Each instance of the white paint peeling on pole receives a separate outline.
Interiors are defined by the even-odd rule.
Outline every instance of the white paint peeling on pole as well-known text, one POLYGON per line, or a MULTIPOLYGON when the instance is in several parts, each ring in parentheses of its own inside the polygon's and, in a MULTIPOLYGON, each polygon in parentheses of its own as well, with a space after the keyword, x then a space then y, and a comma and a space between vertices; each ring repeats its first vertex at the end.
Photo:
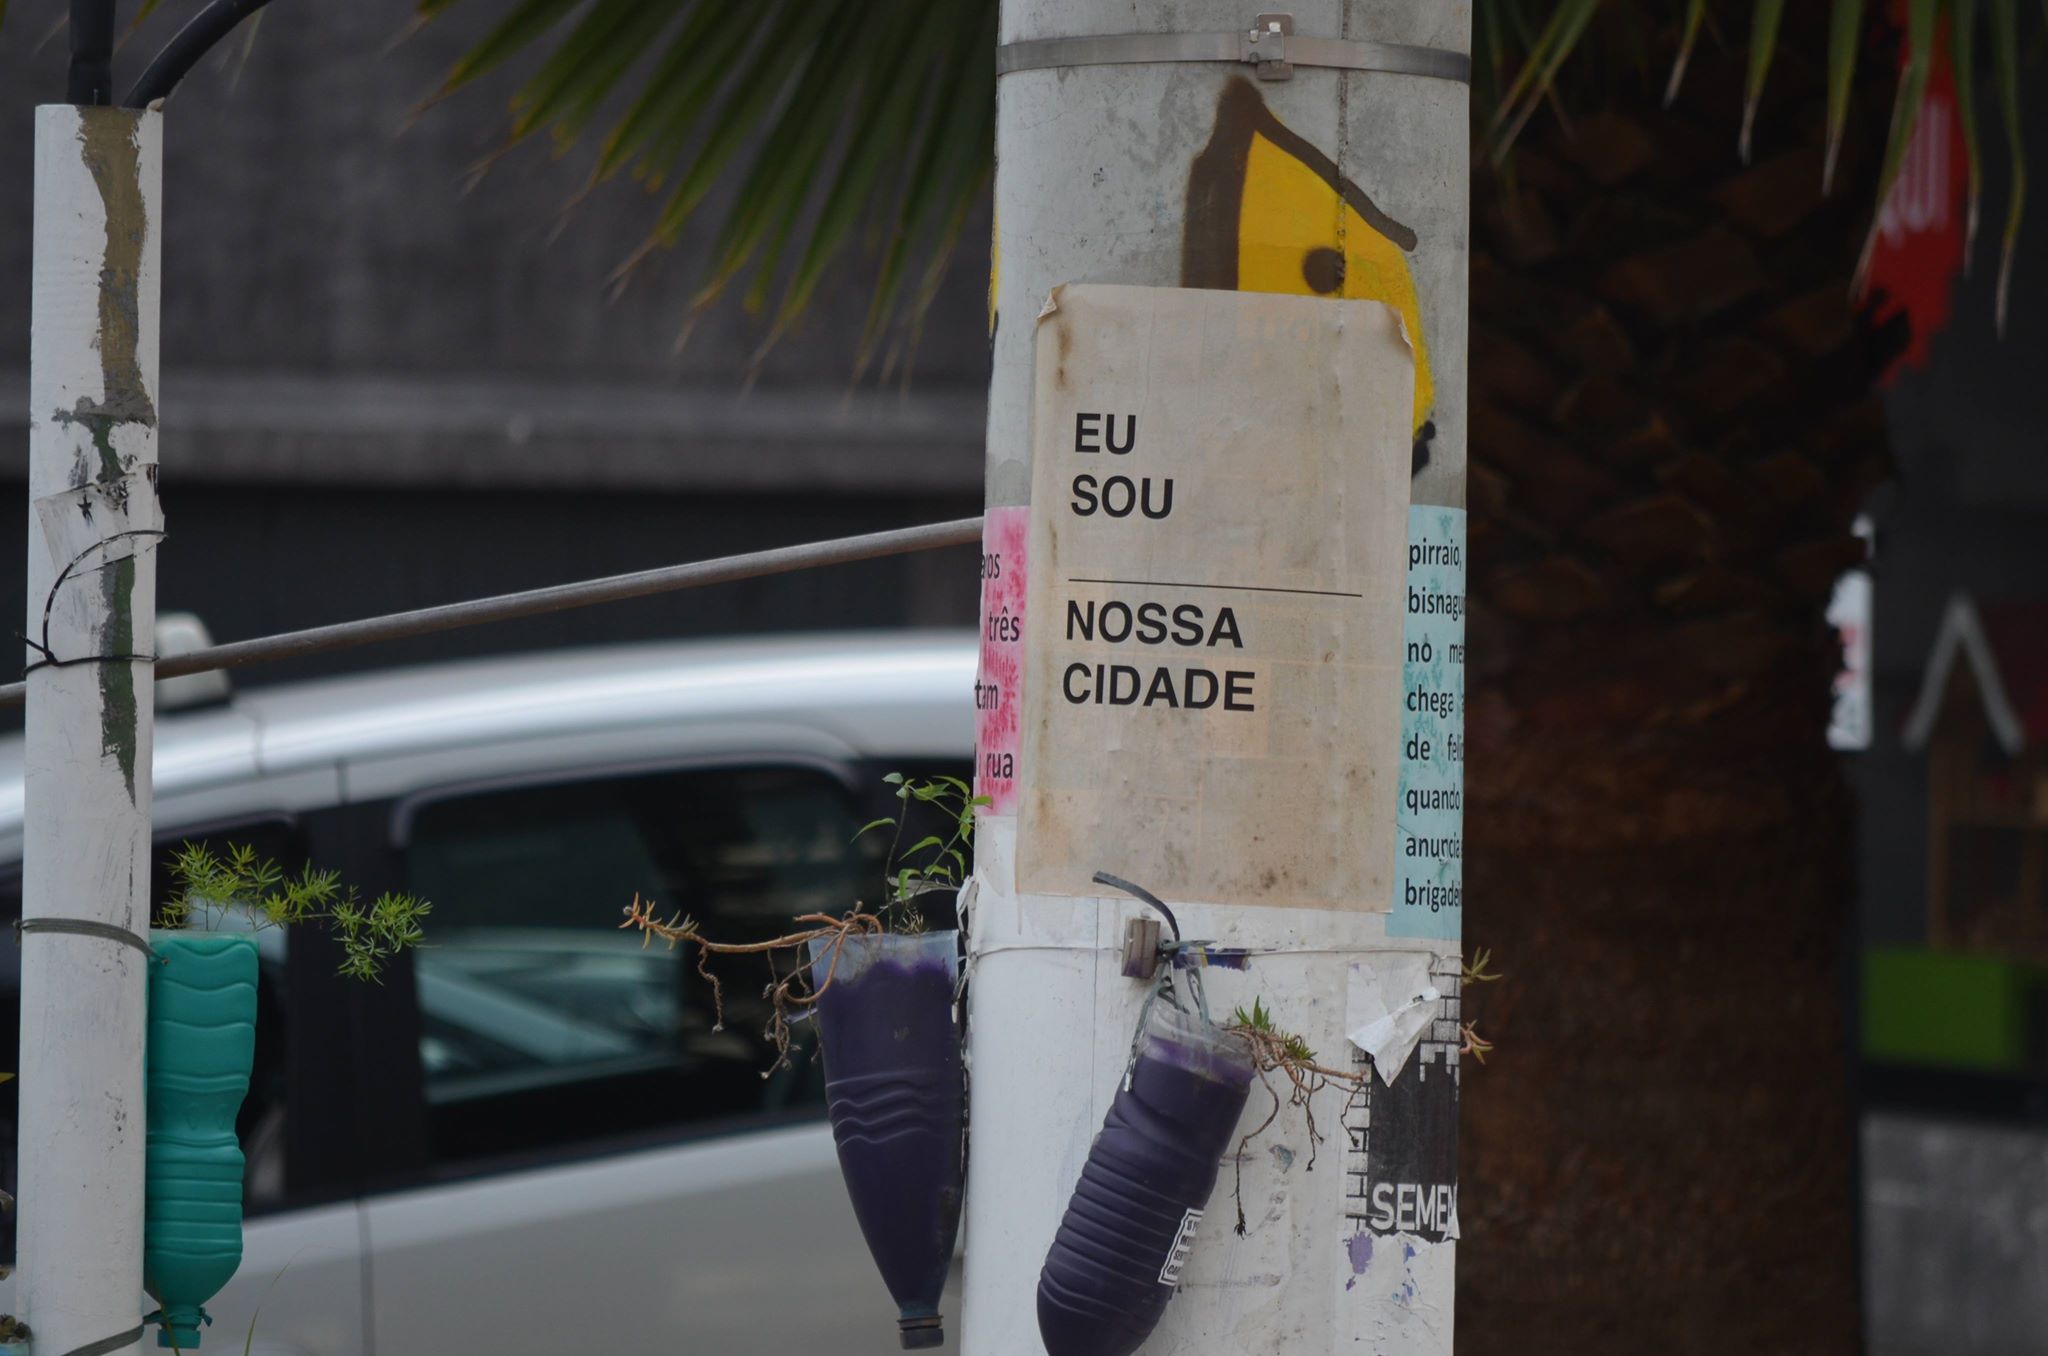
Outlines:
POLYGON ((157 112, 63 105, 38 108, 36 123, 27 639, 26 781, 22 977, 19 1261, 22 1309, 40 1350, 65 1351, 134 1329, 142 1290, 145 956, 113 936, 148 930, 155 550, 162 531, 156 489, 162 119, 157 112))
MULTIPOLYGON (((1324 1138, 1314 1157, 1300 1110, 1288 1108, 1242 1161, 1246 1233, 1234 1234, 1230 1161, 1149 1350, 1240 1356, 1368 1351, 1449 1356, 1454 1298, 1461 799, 1469 88, 1453 80, 1297 65, 1288 80, 1264 80, 1229 62, 1163 61, 1015 70, 999 80, 984 639, 980 775, 998 796, 977 837, 970 1027, 973 1149, 966 1203, 965 1356, 1039 1356, 1035 1283, 1068 1196, 1118 1084, 1146 986, 1121 978, 1118 952, 1126 922, 1145 911, 1131 900, 1020 890, 1020 880, 1047 876, 1015 813, 1045 781, 1026 756, 1036 700, 1014 684, 1035 669, 1017 641, 1065 621, 1031 617, 1042 563, 1020 558, 1052 532, 1034 493, 1032 406, 1047 375, 1035 354, 1043 306, 1062 284, 1100 283, 1377 299, 1398 313, 1415 352, 1406 592, 1431 605, 1385 645, 1406 658, 1399 686, 1435 723, 1398 725, 1404 756, 1356 766, 1391 816, 1400 786, 1442 811, 1418 841, 1433 857, 1418 867, 1404 810, 1395 861, 1362 864, 1379 881, 1365 907, 1253 907, 1169 896, 1184 933, 1250 953, 1243 967, 1207 971, 1210 1002, 1224 1011, 1257 997, 1329 1063, 1353 1058, 1349 1032, 1391 1015, 1405 1042, 1391 1085, 1374 1080, 1369 1106, 1327 1091, 1314 1107, 1324 1138), (1357 993, 1380 995, 1384 1011, 1352 1011, 1357 993)), ((1000 42, 1122 34, 1243 34, 1262 8, 1290 9, 1294 36, 1469 52, 1471 5, 1453 0, 1305 0, 1287 7, 1209 0, 1003 0, 1000 42)), ((1268 1108, 1256 1084, 1248 1129, 1268 1108)))

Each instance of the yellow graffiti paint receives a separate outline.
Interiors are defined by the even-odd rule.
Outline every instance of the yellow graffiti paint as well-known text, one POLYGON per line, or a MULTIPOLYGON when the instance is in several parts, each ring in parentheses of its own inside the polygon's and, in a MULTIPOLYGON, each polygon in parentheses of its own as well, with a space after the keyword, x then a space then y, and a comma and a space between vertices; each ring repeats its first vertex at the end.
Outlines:
POLYGON ((1413 415, 1417 469, 1426 464, 1434 399, 1433 371, 1408 256, 1419 244, 1415 232, 1392 217, 1341 172, 1330 157, 1278 120, 1253 82, 1236 77, 1222 90, 1210 139, 1190 167, 1183 241, 1183 286, 1329 296, 1383 301, 1398 310, 1415 350, 1416 374, 1413 415))
POLYGON ((1419 433, 1433 407, 1433 380, 1414 282, 1404 252, 1363 217, 1336 189, 1314 170, 1263 135, 1253 135, 1247 152, 1237 233, 1237 283, 1239 290, 1343 297, 1383 301, 1399 311, 1416 353, 1413 425, 1419 433))

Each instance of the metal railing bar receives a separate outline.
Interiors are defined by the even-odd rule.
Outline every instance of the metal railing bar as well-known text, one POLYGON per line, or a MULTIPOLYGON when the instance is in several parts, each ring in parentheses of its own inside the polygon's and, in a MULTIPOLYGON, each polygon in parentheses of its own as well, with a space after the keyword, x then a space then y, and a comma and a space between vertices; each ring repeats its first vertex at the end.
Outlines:
MULTIPOLYGON (((156 661, 154 675, 160 679, 317 654, 357 646, 735 581, 979 542, 983 519, 973 517, 741 554, 379 616, 223 644, 156 661)), ((21 705, 26 698, 26 682, 0 685, 0 708, 21 705)))

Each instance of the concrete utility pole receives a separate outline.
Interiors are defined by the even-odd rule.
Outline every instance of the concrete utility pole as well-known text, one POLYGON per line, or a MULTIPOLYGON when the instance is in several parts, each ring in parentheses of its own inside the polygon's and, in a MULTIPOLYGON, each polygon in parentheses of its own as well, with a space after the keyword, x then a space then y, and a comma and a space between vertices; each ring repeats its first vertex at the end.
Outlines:
POLYGON ((22 1309, 39 1351, 64 1353, 133 1332, 135 1337, 94 1351, 129 1350, 140 1337, 145 1119, 143 1070, 149 888, 155 586, 159 277, 162 116, 106 106, 55 105, 37 109, 33 246, 27 685, 20 1078, 20 1262, 22 1309))
MULTIPOLYGON (((1143 1351, 1240 1355, 1371 1351, 1448 1356, 1453 1317, 1460 964, 1468 114, 1471 6, 1437 0, 1299 0, 1284 18, 1221 0, 1004 0, 1000 25, 996 205, 978 780, 995 801, 980 823, 970 934, 971 1135, 964 1329, 966 1356, 1041 1353, 1034 1289, 1049 1244, 1123 1070, 1147 985, 1121 975, 1126 920, 1151 916, 1123 896, 1071 884, 1092 866, 1150 884, 1123 863, 1118 839, 1150 832, 1113 794, 1071 793, 1066 771, 1032 764, 1048 723, 1086 719, 1112 758, 1139 757, 1168 716, 1080 709, 1093 677, 1062 693, 1034 647, 1075 642, 1070 624, 1028 610, 1085 599, 1199 599, 1209 608, 1253 593, 1116 591, 1113 585, 1190 581, 1144 569, 1189 544, 1139 536, 1120 579, 1046 578, 1031 552, 1069 547, 1083 529, 1064 493, 1034 503, 1033 449, 1094 453, 1093 430, 1034 430, 1033 411, 1088 409, 1090 385, 1127 357, 1123 378, 1153 382, 1137 455, 1095 458, 1097 470, 1181 476, 1173 519, 1132 516, 1134 533, 1204 522, 1220 554, 1252 559, 1251 539, 1277 536, 1255 477, 1202 505, 1182 453, 1203 435, 1150 444, 1151 430, 1206 394, 1159 390, 1174 362, 1199 350, 1141 325, 1055 349, 1040 342, 1049 295, 1066 283, 1221 289, 1380 300, 1399 313, 1415 355, 1413 478, 1407 484, 1405 578, 1378 579, 1397 637, 1374 632, 1372 655, 1338 653, 1369 629, 1301 612, 1333 635, 1330 672, 1391 668, 1382 713, 1353 728, 1328 729, 1325 710, 1290 711, 1247 698, 1246 744, 1187 759, 1182 786, 1142 788, 1168 797, 1204 785, 1244 789, 1235 756, 1277 748, 1281 718, 1321 721, 1348 791, 1378 828, 1353 840, 1322 833, 1290 888, 1160 888, 1188 936, 1235 949, 1204 974, 1218 1018, 1258 997, 1327 1064, 1370 1069, 1362 1044, 1381 1059, 1364 1094, 1328 1089, 1313 1102, 1318 1148, 1300 1108, 1285 1108, 1238 1162, 1229 1160, 1177 1278, 1178 1292, 1143 1351), (1083 802, 1108 820, 1057 890, 1045 889, 1047 826, 1083 802), (1234 1232, 1238 1168, 1246 1232, 1234 1232)), ((1298 832, 1300 805, 1278 794, 1201 825, 1161 851, 1175 863, 1298 832)), ((1325 390, 1348 392, 1339 348, 1266 351, 1263 370, 1314 369, 1325 390)), ((1241 1130, 1255 1128, 1273 1104, 1256 1082, 1241 1130)), ((1133 436, 1112 407, 1104 453, 1133 436)), ((1201 663, 1167 644, 1138 663, 1201 663)), ((1342 563, 1296 559, 1289 581, 1342 563)), ((1268 639, 1213 651, 1234 664, 1268 639)))

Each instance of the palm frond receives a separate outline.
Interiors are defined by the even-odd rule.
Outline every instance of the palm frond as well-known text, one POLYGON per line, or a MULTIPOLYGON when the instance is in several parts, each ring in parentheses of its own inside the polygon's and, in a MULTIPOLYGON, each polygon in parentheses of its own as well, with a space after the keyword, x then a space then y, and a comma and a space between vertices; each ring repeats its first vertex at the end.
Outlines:
POLYGON ((1705 0, 1688 0, 1680 41, 1667 86, 1664 101, 1667 107, 1676 102, 1706 13, 1705 0))
POLYGON ((1749 163, 1754 121, 1775 52, 1786 0, 1756 0, 1752 24, 1742 122, 1738 140, 1739 156, 1745 164, 1749 163))
POLYGON ((1964 140, 1967 177, 1966 220, 1963 266, 1966 278, 1970 273, 1979 222, 1982 182, 1982 160, 1976 111, 1975 64, 1977 0, 1952 0, 1950 44, 1952 53, 1951 63, 1961 132, 1964 140))
MULTIPOLYGON (((597 138, 588 190, 627 173, 657 197, 645 243, 620 267, 620 281, 652 253, 675 246, 719 185, 732 184, 692 298, 692 314, 738 289, 748 306, 768 311, 770 344, 798 320, 849 246, 871 234, 880 253, 860 361, 876 353, 892 329, 911 334, 931 290, 910 261, 945 258, 985 184, 993 151, 994 0, 934 6, 926 0, 759 0, 744 8, 715 0, 518 0, 449 73, 434 98, 445 97, 511 62, 533 62, 513 97, 506 141, 517 145, 545 131, 562 148, 597 138)), ((422 22, 449 13, 458 0, 416 0, 422 22)))
MULTIPOLYGON (((448 74, 434 98, 445 97, 514 62, 529 63, 509 110, 508 146, 547 132, 561 149, 595 139, 589 188, 628 174, 656 197, 645 244, 619 270, 677 244, 720 184, 732 186, 703 259, 691 314, 738 290, 746 305, 767 314, 770 343, 794 325, 856 241, 873 241, 872 289, 855 369, 884 356, 884 371, 914 340, 966 222, 992 171, 996 0, 758 0, 746 7, 713 0, 501 0, 498 20, 448 74)), ((2025 168, 2018 123, 2018 0, 1972 0, 1906 0, 1905 51, 1858 275, 1866 268, 1878 211, 1897 180, 1938 52, 1937 30, 1944 15, 1970 167, 1970 235, 1974 238, 1985 164, 1974 111, 1976 40, 1990 42, 2012 182, 2000 258, 1999 311, 2001 326, 2024 196, 2025 168)), ((1601 0, 1480 0, 1474 9, 1476 150, 1501 164, 1522 128, 1547 103, 1562 106, 1557 84, 1602 10, 1601 0)), ((1773 66, 1786 59, 1824 61, 1827 135, 1821 186, 1832 189, 1859 70, 1890 24, 1887 6, 1831 0, 1824 53, 1796 50, 1783 40, 1786 0, 1752 0, 1738 147, 1747 160, 1773 66)), ((1675 44, 1665 101, 1676 101, 1701 34, 1718 32, 1708 0, 1671 0, 1666 14, 1675 44)), ((422 24, 454 10, 459 0, 414 0, 422 24)))
POLYGON ((1560 69, 1579 43, 1599 7, 1600 0, 1559 0, 1533 46, 1495 116, 1497 134, 1494 157, 1497 163, 1552 88, 1560 69))
POLYGON ((2011 268, 2024 206, 2026 186, 2026 165, 2021 128, 2017 67, 2018 45, 2015 0, 1990 0, 1992 39, 2000 105, 2011 165, 2008 208, 2003 235, 1994 311, 1996 331, 2002 336, 2005 328, 2011 268))
POLYGON ((1859 288, 1867 277, 1868 268, 1877 239, 1882 208, 1895 185, 1920 114, 1931 70, 1941 0, 1907 0, 1907 51, 1899 82, 1878 180, 1877 206, 1855 270, 1859 288))
MULTIPOLYGON (((1968 164, 1965 263, 1967 269, 1980 218, 1985 158, 1978 127, 1975 60, 1980 36, 1978 0, 1904 0, 1905 53, 1893 99, 1893 113, 1881 157, 1871 221, 1855 268, 1858 287, 1865 281, 1883 207, 1897 182, 1940 51, 1943 21, 1949 26, 1946 50, 1968 164)), ((1581 44, 1599 0, 1548 0, 1543 24, 1514 59, 1504 25, 1475 15, 1475 38, 1485 65, 1493 66, 1492 87, 1504 89, 1485 125, 1486 150, 1494 163, 1501 165, 1518 133, 1549 94, 1562 68, 1581 44)), ((1825 53, 1826 147, 1821 173, 1823 193, 1832 189, 1856 78, 1865 52, 1886 39, 1892 20, 1860 0, 1831 0, 1825 53)), ((2002 333, 2026 180, 2019 122, 2017 0, 1987 0, 1991 7, 1986 28, 1994 62, 2007 145, 2010 192, 2001 252, 1997 315, 2002 333)), ((1786 0, 1753 0, 1738 152, 1747 163, 1765 86, 1778 53, 1786 0)), ((1687 0, 1677 20, 1676 53, 1664 96, 1667 105, 1676 102, 1695 43, 1713 19, 1705 0, 1687 0)), ((1519 15, 1516 0, 1481 0, 1481 7, 1519 15)))
POLYGON ((1845 127, 1859 45, 1862 40, 1863 0, 1833 0, 1827 52, 1827 133, 1822 185, 1823 195, 1831 191, 1845 127))

